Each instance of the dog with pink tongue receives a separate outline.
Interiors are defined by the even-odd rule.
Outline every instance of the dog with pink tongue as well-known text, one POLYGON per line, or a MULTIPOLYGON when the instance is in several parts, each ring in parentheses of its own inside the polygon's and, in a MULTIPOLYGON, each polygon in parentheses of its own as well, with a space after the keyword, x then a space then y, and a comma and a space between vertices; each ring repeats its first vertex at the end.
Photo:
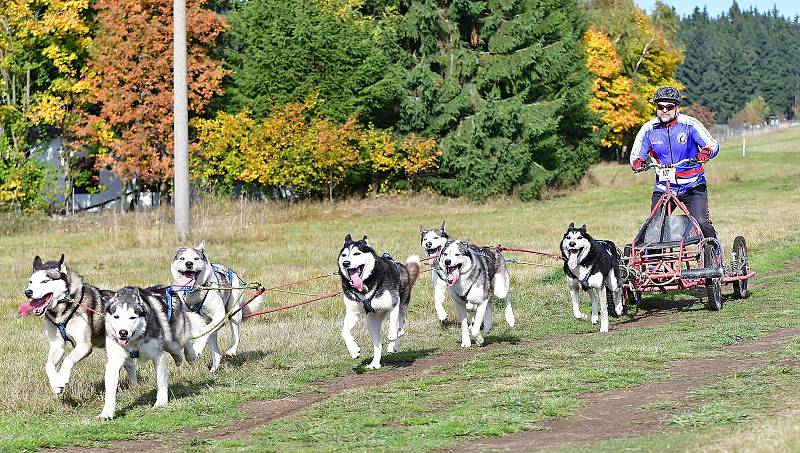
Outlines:
POLYGON ((563 268, 570 291, 574 318, 585 321, 589 317, 580 311, 579 300, 579 295, 581 291, 589 292, 592 309, 591 320, 592 324, 600 323, 600 332, 608 332, 609 326, 608 313, 615 317, 621 316, 623 311, 622 294, 622 286, 619 267, 620 261, 618 250, 613 242, 605 240, 596 240, 587 233, 586 224, 579 228, 572 223, 568 227, 562 239, 560 246, 564 263, 563 268))
POLYGON ((454 302, 461 326, 461 347, 467 348, 471 346, 473 338, 478 346, 485 344, 483 334, 489 333, 493 323, 493 308, 491 298, 492 293, 504 302, 504 317, 509 327, 515 327, 516 321, 511 302, 510 276, 505 259, 495 248, 475 246, 464 241, 450 239, 444 246, 438 260, 434 265, 436 272, 441 273, 448 286, 451 297, 454 302), (468 318, 469 313, 472 317, 471 322, 468 318))
POLYGON ((382 355, 381 330, 384 319, 389 315, 389 324, 387 352, 391 354, 398 351, 400 339, 404 334, 405 318, 411 295, 411 290, 420 272, 420 258, 416 255, 409 256, 404 264, 396 261, 387 255, 379 256, 371 246, 366 236, 355 242, 348 233, 338 257, 338 268, 341 279, 345 309, 344 323, 341 334, 350 355, 355 359, 360 356, 360 349, 351 332, 361 316, 366 318, 367 327, 373 342, 373 359, 365 368, 380 369, 382 355))
MULTIPOLYGON (((113 291, 103 290, 86 283, 82 276, 66 265, 63 253, 59 260, 43 262, 39 255, 33 259, 33 270, 24 293, 27 301, 21 304, 18 311, 21 316, 35 315, 44 319, 44 329, 49 348, 45 365, 45 371, 53 394, 61 394, 69 382, 73 367, 89 355, 94 347, 103 348, 105 344, 104 307, 113 291)), ((124 363, 130 382, 136 384, 135 364, 130 360, 124 363)))

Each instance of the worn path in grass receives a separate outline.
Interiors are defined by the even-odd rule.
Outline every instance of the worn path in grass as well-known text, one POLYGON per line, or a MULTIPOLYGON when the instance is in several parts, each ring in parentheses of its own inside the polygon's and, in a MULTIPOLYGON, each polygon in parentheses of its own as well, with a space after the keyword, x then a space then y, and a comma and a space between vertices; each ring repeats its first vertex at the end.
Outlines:
MULTIPOLYGON (((718 358, 674 362, 671 367, 672 380, 664 383, 649 384, 631 389, 612 391, 582 396, 586 408, 576 416, 551 420, 542 424, 543 431, 525 432, 500 438, 484 439, 468 444, 463 451, 508 450, 526 450, 600 441, 605 439, 640 435, 663 430, 663 421, 658 413, 638 410, 642 405, 663 400, 681 401, 686 399, 688 390, 712 383, 714 375, 751 368, 764 362, 761 358, 727 356, 718 358)), ((173 451, 182 445, 193 444, 208 438, 216 441, 240 439, 272 420, 292 417, 313 405, 353 389, 376 387, 395 380, 420 374, 434 367, 445 367, 466 362, 476 354, 491 348, 503 347, 502 343, 494 343, 482 348, 459 349, 442 355, 409 362, 391 362, 380 371, 349 375, 318 384, 319 391, 275 400, 251 401, 243 405, 244 419, 214 429, 190 430, 167 436, 113 442, 92 451, 173 451)), ((656 325, 669 322, 686 303, 672 303, 650 310, 639 310, 636 316, 613 326, 614 330, 656 325)), ((774 331, 763 339, 724 348, 726 352, 739 353, 769 351, 800 334, 800 329, 774 331)), ((58 451, 87 452, 86 448, 58 449, 58 451)), ((547 337, 570 336, 579 334, 567 334, 547 337)), ((532 346, 540 341, 530 342, 532 346)))
POLYGON ((767 336, 756 340, 723 348, 728 354, 722 357, 674 362, 670 364, 670 381, 643 385, 635 388, 585 395, 581 398, 585 404, 584 409, 572 417, 552 419, 540 425, 541 430, 523 432, 498 438, 481 439, 470 442, 455 451, 464 452, 507 451, 532 451, 564 446, 590 444, 610 439, 651 435, 665 430, 665 414, 658 411, 642 410, 642 406, 663 401, 683 402, 689 400, 690 390, 715 383, 715 377, 724 374, 753 368, 765 364, 765 358, 748 354, 776 350, 800 334, 800 328, 771 331, 767 336))

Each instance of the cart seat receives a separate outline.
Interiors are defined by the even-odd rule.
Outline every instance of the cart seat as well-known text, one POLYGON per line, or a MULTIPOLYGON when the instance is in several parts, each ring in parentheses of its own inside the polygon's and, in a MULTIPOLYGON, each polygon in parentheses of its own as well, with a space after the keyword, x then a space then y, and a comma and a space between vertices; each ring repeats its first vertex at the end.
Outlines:
POLYGON ((636 245, 639 249, 646 245, 649 248, 665 248, 678 247, 683 238, 684 245, 696 244, 700 242, 701 236, 698 231, 693 231, 693 226, 688 216, 674 214, 665 216, 659 213, 651 219, 636 239, 636 245))

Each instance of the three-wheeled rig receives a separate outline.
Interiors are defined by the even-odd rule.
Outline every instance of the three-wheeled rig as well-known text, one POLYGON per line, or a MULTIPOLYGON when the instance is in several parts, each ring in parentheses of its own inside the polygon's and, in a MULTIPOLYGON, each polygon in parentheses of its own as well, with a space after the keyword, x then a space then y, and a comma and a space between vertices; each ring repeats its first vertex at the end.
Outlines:
POLYGON ((747 245, 743 236, 737 236, 734 240, 730 260, 726 263, 723 259, 724 255, 723 246, 716 238, 704 237, 697 221, 691 216, 686 207, 672 190, 670 185, 675 184, 676 168, 683 163, 695 161, 687 158, 676 163, 664 165, 651 161, 647 163, 646 169, 654 168, 658 179, 666 185, 665 191, 654 207, 632 242, 623 248, 621 263, 621 278, 624 283, 623 300, 624 305, 641 303, 641 293, 681 290, 697 287, 706 294, 708 309, 716 311, 723 307, 722 284, 733 284, 733 297, 743 299, 748 295, 748 281, 754 274, 749 268, 747 245))

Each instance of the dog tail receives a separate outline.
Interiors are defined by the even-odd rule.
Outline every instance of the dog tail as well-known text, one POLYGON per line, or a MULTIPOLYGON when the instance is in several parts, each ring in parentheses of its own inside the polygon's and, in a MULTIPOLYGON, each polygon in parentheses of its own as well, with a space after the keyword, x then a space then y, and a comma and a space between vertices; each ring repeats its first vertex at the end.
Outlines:
POLYGON ((203 317, 197 313, 191 311, 187 311, 187 317, 189 322, 191 337, 194 338, 202 336, 208 325, 203 317))
MULTIPOLYGON (((244 315, 248 315, 259 311, 261 308, 264 300, 263 295, 259 295, 244 307, 241 312, 244 315)), ((245 300, 241 301, 241 304, 243 304, 247 301, 245 300)))
POLYGON ((405 266, 409 274, 409 288, 413 285, 417 279, 420 273, 421 261, 419 255, 410 255, 405 262, 405 266))

